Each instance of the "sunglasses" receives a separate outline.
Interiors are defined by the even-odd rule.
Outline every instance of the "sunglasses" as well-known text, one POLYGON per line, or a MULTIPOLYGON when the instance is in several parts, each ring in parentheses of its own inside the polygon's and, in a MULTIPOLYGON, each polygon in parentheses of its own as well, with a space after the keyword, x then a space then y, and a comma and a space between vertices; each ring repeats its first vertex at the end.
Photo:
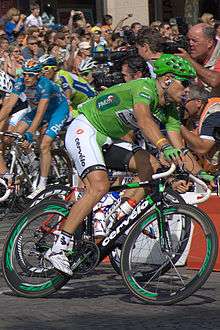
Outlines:
POLYGON ((39 43, 35 42, 30 43, 29 41, 29 45, 37 45, 39 43))
POLYGON ((31 73, 27 72, 23 72, 23 75, 29 77, 34 78, 32 77, 36 77, 39 73, 33 73, 29 72, 31 73))
POLYGON ((48 70, 52 69, 56 70, 57 68, 57 66, 45 66, 41 69, 44 71, 50 71, 48 70))

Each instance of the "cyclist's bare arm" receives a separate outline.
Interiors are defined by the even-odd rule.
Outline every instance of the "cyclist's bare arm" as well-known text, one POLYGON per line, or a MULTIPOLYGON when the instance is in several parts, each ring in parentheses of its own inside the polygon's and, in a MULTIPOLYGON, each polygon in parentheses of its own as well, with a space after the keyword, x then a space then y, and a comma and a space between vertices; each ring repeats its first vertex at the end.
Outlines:
POLYGON ((157 143, 160 139, 164 138, 163 142, 162 140, 160 146, 161 147, 169 143, 165 137, 161 133, 160 129, 153 118, 151 114, 150 107, 147 105, 143 104, 139 103, 141 104, 136 104, 134 107, 134 114, 137 121, 138 126, 141 130, 144 136, 148 139, 157 147, 157 143))
POLYGON ((6 119, 7 119, 16 103, 17 103, 19 96, 15 94, 11 94, 9 97, 4 100, 2 107, 0 111, 0 123, 6 119))

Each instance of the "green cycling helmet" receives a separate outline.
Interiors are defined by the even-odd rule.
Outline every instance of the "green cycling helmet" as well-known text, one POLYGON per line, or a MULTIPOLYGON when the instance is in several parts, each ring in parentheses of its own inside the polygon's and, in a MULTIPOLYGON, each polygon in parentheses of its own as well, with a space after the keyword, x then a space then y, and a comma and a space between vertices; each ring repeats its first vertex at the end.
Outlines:
POLYGON ((181 57, 176 55, 170 54, 163 54, 161 57, 154 62, 154 72, 159 76, 163 75, 167 73, 171 73, 179 80, 183 80, 193 78, 197 77, 196 76, 196 72, 188 60, 184 59, 181 57))

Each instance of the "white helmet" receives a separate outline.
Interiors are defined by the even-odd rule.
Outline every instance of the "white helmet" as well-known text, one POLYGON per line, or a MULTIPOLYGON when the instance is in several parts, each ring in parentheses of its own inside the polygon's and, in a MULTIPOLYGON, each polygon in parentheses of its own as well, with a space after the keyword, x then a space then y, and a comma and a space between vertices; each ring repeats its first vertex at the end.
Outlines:
POLYGON ((0 70, 0 91, 3 91, 7 93, 11 93, 13 86, 13 81, 11 77, 6 73, 2 70, 0 70))
POLYGON ((39 64, 40 62, 43 67, 46 66, 57 66, 57 61, 55 57, 47 54, 42 55, 39 59, 39 64))
POLYGON ((78 67, 79 72, 82 73, 93 71, 91 70, 96 67, 96 63, 92 58, 88 58, 90 59, 82 60, 78 67))

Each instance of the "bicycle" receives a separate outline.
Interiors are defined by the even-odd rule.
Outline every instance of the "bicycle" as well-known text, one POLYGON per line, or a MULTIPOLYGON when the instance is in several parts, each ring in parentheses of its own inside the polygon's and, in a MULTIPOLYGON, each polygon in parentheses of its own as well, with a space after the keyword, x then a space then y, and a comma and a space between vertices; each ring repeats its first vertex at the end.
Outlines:
MULTIPOLYGON (((68 185, 56 184, 54 185, 50 185, 43 191, 36 196, 30 203, 30 207, 32 207, 46 199, 53 198, 58 198, 62 200, 69 201, 78 199, 77 194, 83 195, 83 188, 73 187, 72 188, 68 185)), ((121 247, 123 243, 124 239, 119 239, 121 240, 120 245, 118 241, 118 243, 114 250, 113 249, 109 255, 109 259, 111 264, 114 269, 119 275, 121 274, 120 265, 120 261, 121 247)), ((112 183, 116 180, 120 178, 122 180, 122 184, 132 182, 132 177, 136 174, 126 171, 126 172, 110 169, 108 169, 109 178, 112 183)), ((185 203, 184 199, 176 192, 167 186, 163 194, 164 201, 166 200, 167 204, 180 203, 185 203)), ((111 215, 117 207, 117 204, 116 207, 111 206, 106 215, 105 221, 108 222, 111 215)), ((95 212, 93 212, 92 216, 95 217, 95 212)), ((119 201, 120 204, 120 198, 119 201)))
MULTIPOLYGON (((7 202, 5 209, 5 213, 9 213, 14 207, 17 207, 17 201, 29 195, 36 186, 39 179, 39 168, 40 164, 39 159, 39 150, 34 143, 32 147, 32 151, 36 156, 33 162, 30 160, 27 152, 21 146, 23 142, 23 138, 19 133, 5 132, 0 132, 1 139, 8 138, 11 140, 9 145, 6 146, 5 154, 5 158, 8 169, 7 175, 0 178, 0 203, 7 202), (11 182, 9 187, 7 178, 10 178, 11 182)), ((67 154, 64 149, 62 150, 52 149, 52 159, 50 172, 48 178, 48 183, 54 183, 58 181, 65 183, 68 182, 72 185, 72 164, 67 154)))
MULTIPOLYGON (((86 275, 111 252, 118 238, 130 228, 122 250, 121 259, 122 277, 129 290, 141 300, 155 304, 173 304, 186 298, 201 287, 208 278, 213 268, 217 256, 218 244, 215 228, 208 216, 203 212, 190 205, 177 204, 170 206, 163 203, 164 178, 170 175, 174 169, 173 165, 169 171, 153 175, 153 180, 149 182, 132 183, 114 187, 114 190, 145 187, 150 185, 154 188, 154 192, 141 201, 134 210, 131 215, 115 223, 106 237, 96 246, 92 232, 92 219, 88 215, 87 229, 76 233, 73 237, 68 255, 74 275, 86 275), (201 265, 198 270, 188 270, 186 265, 177 268, 175 265, 183 254, 188 244, 191 240, 191 228, 196 226, 200 228, 205 245, 205 251, 201 251, 199 258, 201 265), (143 256, 140 252, 144 243, 146 251, 150 252, 143 256), (157 258, 153 260, 156 251, 157 258), (162 289, 158 285, 162 283, 162 289)), ((44 258, 44 254, 53 243, 56 233, 60 231, 65 220, 69 213, 71 203, 55 200, 50 200, 40 203, 22 215, 11 229, 5 241, 2 264, 3 274, 9 286, 16 294, 26 297, 45 297, 61 288, 71 278, 56 271, 44 258), (31 268, 23 267, 29 263, 31 268), (37 271, 33 270, 34 266, 37 271)), ((206 185, 200 180, 190 175, 192 179, 203 185, 206 185)), ((208 189, 206 199, 210 196, 208 189)), ((198 262, 198 255, 195 256, 198 262)))

